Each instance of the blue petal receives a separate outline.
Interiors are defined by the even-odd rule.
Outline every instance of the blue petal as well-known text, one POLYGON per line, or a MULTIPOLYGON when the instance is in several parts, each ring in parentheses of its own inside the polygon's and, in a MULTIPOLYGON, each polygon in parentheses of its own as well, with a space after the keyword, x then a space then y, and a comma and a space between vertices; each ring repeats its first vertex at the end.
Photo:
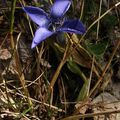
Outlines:
POLYGON ((55 0, 55 2, 52 7, 51 10, 51 16, 54 18, 59 18, 63 16, 67 11, 69 8, 71 4, 71 0, 55 0))
POLYGON ((42 27, 47 27, 50 21, 50 20, 46 12, 43 12, 45 11, 37 7, 28 6, 30 7, 23 7, 23 9, 35 23, 42 27))
POLYGON ((48 37, 52 35, 54 32, 49 31, 47 28, 41 27, 36 30, 34 38, 32 44, 31 48, 33 48, 38 45, 38 44, 44 40, 48 37))
POLYGON ((78 20, 68 20, 64 22, 64 24, 56 31, 61 31, 71 33, 82 34, 86 32, 86 30, 82 22, 78 20))

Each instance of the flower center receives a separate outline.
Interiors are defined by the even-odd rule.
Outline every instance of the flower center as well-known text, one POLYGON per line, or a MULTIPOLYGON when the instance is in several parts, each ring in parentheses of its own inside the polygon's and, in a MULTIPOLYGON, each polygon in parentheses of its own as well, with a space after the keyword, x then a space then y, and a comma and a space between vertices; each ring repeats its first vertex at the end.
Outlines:
POLYGON ((64 20, 65 19, 62 19, 58 21, 53 21, 53 19, 49 25, 49 28, 47 28, 51 31, 55 32, 57 28, 58 28, 63 24, 64 20))

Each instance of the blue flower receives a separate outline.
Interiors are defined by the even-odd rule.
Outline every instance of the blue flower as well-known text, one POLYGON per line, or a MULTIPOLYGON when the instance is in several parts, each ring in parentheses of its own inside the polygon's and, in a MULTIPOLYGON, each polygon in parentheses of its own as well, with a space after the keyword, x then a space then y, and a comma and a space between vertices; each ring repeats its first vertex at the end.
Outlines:
POLYGON ((34 36, 31 48, 33 48, 48 37, 49 37, 54 34, 58 32, 64 32, 80 34, 86 33, 84 32, 86 31, 81 21, 79 20, 65 20, 63 16, 64 16, 64 15, 68 10, 71 4, 71 0, 55 0, 55 2, 52 6, 50 12, 50 14, 47 14, 43 9, 36 7, 31 6, 25 7, 23 7, 23 9, 34 22, 39 26, 35 33, 35 36, 34 36))

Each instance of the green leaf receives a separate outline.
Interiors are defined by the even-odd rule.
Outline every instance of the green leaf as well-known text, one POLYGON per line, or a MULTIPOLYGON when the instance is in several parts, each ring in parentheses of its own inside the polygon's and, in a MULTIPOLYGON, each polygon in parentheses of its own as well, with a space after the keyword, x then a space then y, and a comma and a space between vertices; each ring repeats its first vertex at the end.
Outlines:
POLYGON ((88 89, 88 84, 89 82, 83 72, 81 71, 79 66, 73 61, 72 60, 71 58, 67 63, 67 65, 70 71, 74 73, 75 74, 79 75, 82 79, 84 82, 83 86, 82 87, 79 92, 77 99, 77 101, 81 101, 85 99, 87 95, 88 89))
POLYGON ((108 43, 106 42, 99 42, 95 44, 91 43, 93 44, 89 43, 87 45, 88 51, 97 57, 102 57, 107 47, 108 43))
POLYGON ((72 60, 72 58, 68 60, 67 65, 69 70, 75 74, 79 75, 82 79, 84 81, 86 81, 86 77, 82 71, 81 71, 79 66, 72 60))
POLYGON ((87 97, 88 89, 89 81, 86 81, 83 85, 81 89, 77 98, 77 101, 82 101, 87 97))
POLYGON ((118 20, 116 16, 108 14, 108 15, 105 16, 102 21, 105 22, 103 23, 107 26, 107 30, 108 28, 109 30, 113 28, 118 22, 118 20))

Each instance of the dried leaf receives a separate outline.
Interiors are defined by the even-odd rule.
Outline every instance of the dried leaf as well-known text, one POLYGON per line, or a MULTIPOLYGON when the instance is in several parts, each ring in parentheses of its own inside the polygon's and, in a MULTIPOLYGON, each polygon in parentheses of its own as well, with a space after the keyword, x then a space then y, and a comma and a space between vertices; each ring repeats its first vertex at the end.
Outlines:
POLYGON ((51 68, 51 66, 49 62, 43 59, 41 59, 40 62, 42 66, 49 68, 51 68))
POLYGON ((75 49, 73 49, 72 53, 73 61, 80 65, 80 66, 88 68, 91 68, 91 65, 92 61, 90 56, 86 49, 84 48, 80 45, 78 45, 79 39, 77 36, 78 35, 73 34, 72 37, 74 44, 77 44, 77 48, 75 49))
POLYGON ((83 103, 81 102, 76 104, 75 107, 79 112, 79 113, 84 114, 85 114, 86 111, 89 107, 90 102, 91 104, 91 99, 88 100, 83 103))
POLYGON ((80 66, 88 68, 91 68, 91 64, 92 62, 90 57, 86 51, 82 48, 79 47, 79 48, 73 50, 72 53, 73 61, 80 65, 80 66))
MULTIPOLYGON (((103 93, 98 96, 93 100, 93 104, 95 105, 96 103, 96 107, 93 108, 94 113, 103 112, 112 110, 116 110, 120 109, 120 102, 117 102, 119 101, 115 98, 117 97, 115 97, 110 94, 106 92, 104 93, 103 93)), ((114 114, 102 115, 94 116, 94 120, 106 120, 104 119, 109 120, 120 120, 120 113, 118 113, 114 114)))
POLYGON ((9 53, 8 49, 0 49, 0 60, 7 60, 11 58, 12 56, 10 52, 9 53))
POLYGON ((1 24, 3 20, 3 16, 0 16, 0 24, 1 24))

